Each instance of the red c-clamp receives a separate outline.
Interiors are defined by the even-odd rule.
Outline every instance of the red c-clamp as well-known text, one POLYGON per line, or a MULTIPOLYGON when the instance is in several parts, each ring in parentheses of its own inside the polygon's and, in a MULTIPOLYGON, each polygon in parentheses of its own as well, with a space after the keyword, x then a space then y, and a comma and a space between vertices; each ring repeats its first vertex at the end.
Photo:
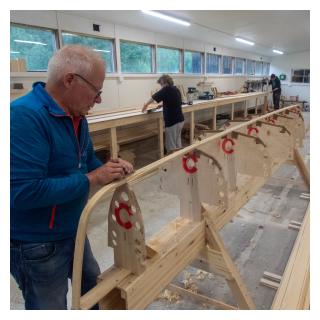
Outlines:
POLYGON ((255 131, 257 135, 259 132, 258 128, 254 127, 249 127, 247 131, 247 134, 250 135, 251 135, 252 132, 255 131))
POLYGON ((228 138, 225 138, 222 142, 221 146, 223 151, 224 151, 224 153, 228 154, 232 154, 234 151, 234 149, 230 148, 232 149, 226 149, 226 145, 227 143, 231 143, 232 147, 233 145, 234 147, 235 143, 232 139, 228 138))
POLYGON ((183 167, 186 172, 191 174, 196 172, 198 170, 196 166, 196 162, 198 161, 198 157, 193 153, 190 153, 183 156, 182 161, 183 167), (193 166, 189 166, 189 162, 190 158, 194 163, 194 165, 193 166))
POLYGON ((121 208, 122 209, 126 210, 129 216, 133 215, 129 207, 126 203, 121 203, 118 205, 120 206, 115 208, 115 215, 117 223, 121 226, 126 229, 130 229, 132 227, 132 223, 129 221, 124 222, 121 218, 120 215, 121 208))

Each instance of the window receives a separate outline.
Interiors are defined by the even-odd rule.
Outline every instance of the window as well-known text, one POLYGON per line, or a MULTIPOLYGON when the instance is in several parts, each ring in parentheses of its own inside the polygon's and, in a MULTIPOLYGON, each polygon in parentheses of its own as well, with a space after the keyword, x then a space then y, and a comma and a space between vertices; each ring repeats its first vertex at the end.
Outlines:
POLYGON ((293 72, 292 73, 291 82, 300 83, 309 83, 310 81, 310 69, 295 69, 291 71, 293 72))
POLYGON ((239 58, 235 58, 235 74, 239 74, 240 75, 244 74, 245 66, 245 59, 239 58))
POLYGON ((185 73, 189 73, 200 74, 201 72, 201 67, 202 61, 201 56, 202 56, 200 52, 186 51, 184 53, 184 71, 185 73))
POLYGON ((180 71, 180 63, 181 51, 178 49, 174 49, 161 47, 157 47, 157 53, 156 57, 157 57, 156 61, 157 71, 159 73, 179 73, 180 71))
POLYGON ((232 74, 232 63, 233 59, 232 57, 224 56, 223 57, 222 73, 225 74, 232 74))
POLYGON ((220 72, 220 68, 221 56, 219 55, 207 53, 206 58, 206 72, 209 73, 218 73, 220 72))
POLYGON ((10 25, 10 59, 24 59, 26 62, 26 67, 27 71, 46 71, 48 64, 49 60, 52 56, 56 50, 56 40, 54 31, 47 29, 14 25, 10 25))
POLYGON ((259 61, 256 61, 255 74, 256 75, 262 75, 262 65, 263 63, 259 61))
POLYGON ((121 69, 123 73, 152 73, 152 49, 151 45, 137 43, 124 41, 120 40, 120 49, 121 69))
POLYGON ((263 62, 263 75, 269 75, 270 69, 270 63, 263 62))
POLYGON ((111 40, 94 37, 87 36, 75 34, 74 33, 62 32, 62 36, 63 44, 67 45, 68 44, 78 44, 86 46, 91 48, 102 56, 106 63, 107 68, 107 72, 114 73, 114 49, 113 41, 111 40))
POLYGON ((250 75, 254 75, 255 73, 255 61, 249 60, 247 60, 247 74, 250 75))

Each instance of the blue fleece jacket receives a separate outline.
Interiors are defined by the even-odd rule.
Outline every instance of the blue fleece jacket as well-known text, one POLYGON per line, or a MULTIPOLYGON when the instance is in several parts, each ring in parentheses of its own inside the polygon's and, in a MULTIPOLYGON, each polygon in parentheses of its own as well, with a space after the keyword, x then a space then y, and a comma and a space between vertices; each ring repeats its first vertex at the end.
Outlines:
POLYGON ((11 174, 10 178, 11 192, 11 217, 10 222, 12 239, 34 242, 52 241, 75 237, 80 216, 87 201, 89 190, 89 180, 85 174, 103 165, 95 156, 88 130, 88 124, 85 118, 81 119, 79 126, 79 140, 76 136, 72 120, 44 89, 46 83, 36 82, 33 86, 33 90, 24 96, 19 98, 11 103, 10 129, 11 141, 11 174))

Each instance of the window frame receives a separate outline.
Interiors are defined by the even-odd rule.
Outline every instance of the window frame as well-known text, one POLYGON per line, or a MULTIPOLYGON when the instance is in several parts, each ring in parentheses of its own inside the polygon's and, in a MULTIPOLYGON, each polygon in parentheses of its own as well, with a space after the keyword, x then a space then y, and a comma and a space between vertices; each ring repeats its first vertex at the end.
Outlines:
POLYGON ((296 69, 291 69, 291 83, 297 84, 301 84, 308 85, 310 84, 310 68, 306 69, 308 68, 294 68, 296 69), (303 73, 305 73, 301 76, 294 76, 294 72, 298 70, 303 70, 303 73), (302 82, 293 81, 293 77, 301 77, 302 82), (305 82, 304 79, 307 78, 309 79, 309 82, 305 82), (304 74, 306 73, 304 72, 309 71, 309 74, 307 75, 304 74))
MULTIPOLYGON (((47 31, 51 31, 53 33, 55 42, 55 47, 53 47, 54 51, 54 53, 60 49, 59 32, 59 30, 54 28, 46 27, 31 25, 20 23, 10 22, 10 27, 13 26, 25 28, 34 29, 38 29, 47 31)), ((47 70, 27 70, 24 72, 31 73, 45 73, 49 70, 45 69, 47 70)), ((10 41, 11 39, 11 31, 10 33, 10 41)), ((11 52, 11 47, 10 50, 11 52)), ((10 59, 11 61, 11 56, 10 59)), ((51 56, 49 59, 50 60, 51 56)))
POLYGON ((232 56, 223 55, 221 61, 221 74, 229 76, 232 75, 234 75, 234 57, 232 56), (224 73, 224 68, 223 63, 224 58, 231 58, 231 73, 224 73))
MULTIPOLYGON (((115 74, 118 72, 118 68, 116 56, 116 43, 115 38, 104 37, 97 35, 86 34, 78 32, 70 31, 64 29, 60 31, 61 40, 61 44, 64 45, 63 36, 62 34, 65 33, 73 34, 77 36, 89 37, 90 38, 95 38, 103 40, 111 41, 112 43, 113 63, 113 67, 114 71, 112 72, 107 71, 106 75, 107 74, 115 74)), ((92 47, 89 48, 93 49, 92 47)))
POLYGON ((121 39, 119 37, 119 56, 120 60, 119 63, 121 67, 121 74, 128 75, 149 75, 156 74, 155 69, 156 58, 155 55, 155 45, 147 43, 136 41, 121 39), (134 43, 132 44, 144 45, 149 46, 151 49, 151 71, 149 72, 123 72, 122 66, 121 55, 121 42, 134 43))
POLYGON ((157 62, 158 56, 157 49, 160 48, 166 49, 177 50, 179 51, 179 72, 175 73, 167 72, 164 73, 169 74, 174 74, 172 75, 182 74, 183 72, 182 59, 183 53, 183 49, 179 48, 172 47, 160 45, 156 45, 154 49, 155 53, 155 66, 154 73, 156 74, 160 74, 165 72, 158 72, 158 60, 157 62))
POLYGON ((245 75, 246 73, 246 59, 244 58, 238 57, 234 57, 234 73, 232 74, 237 75, 245 75), (242 60, 242 73, 237 73, 237 60, 242 60))
POLYGON ((222 59, 222 55, 221 54, 211 53, 207 52, 205 57, 206 69, 206 71, 205 69, 206 74, 213 75, 221 74, 221 67, 222 67, 221 63, 222 59), (218 58, 218 72, 216 73, 208 72, 207 70, 208 66, 208 62, 207 59, 208 55, 210 55, 217 56, 218 58))
POLYGON ((182 59, 183 65, 183 74, 188 75, 202 75, 204 71, 204 63, 203 52, 194 50, 188 50, 184 49, 183 52, 183 61, 182 59), (199 53, 200 55, 200 73, 186 73, 185 68, 185 53, 187 52, 192 52, 199 53))

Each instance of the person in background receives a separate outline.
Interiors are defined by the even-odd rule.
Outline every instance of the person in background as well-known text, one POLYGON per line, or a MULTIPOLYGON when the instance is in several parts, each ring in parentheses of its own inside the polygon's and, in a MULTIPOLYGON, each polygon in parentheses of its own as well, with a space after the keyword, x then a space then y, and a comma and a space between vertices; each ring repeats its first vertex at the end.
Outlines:
MULTIPOLYGON (((95 156, 85 116, 96 103, 101 103, 101 91, 105 77, 105 64, 100 55, 88 48, 76 45, 70 45, 58 50, 49 61, 47 83, 35 82, 30 92, 11 103, 10 132, 11 147, 10 200, 11 207, 10 232, 10 271, 22 291, 26 309, 67 309, 68 278, 72 278, 72 273, 75 239, 80 215, 86 204, 90 187, 102 186, 133 172, 132 164, 120 159, 113 159, 104 164, 95 156)), ((98 264, 92 253, 88 239, 85 241, 82 281, 82 295, 96 285, 96 279, 100 272, 98 264)))
POLYGON ((273 98, 274 109, 279 109, 280 100, 281 94, 281 84, 280 80, 275 74, 271 74, 269 85, 271 85, 272 86, 273 98))
POLYGON ((141 112, 146 112, 148 105, 155 101, 159 103, 162 101, 163 107, 163 113, 165 125, 165 145, 167 153, 171 153, 177 150, 182 148, 181 138, 181 134, 184 123, 184 117, 182 111, 182 100, 180 92, 174 84, 173 80, 170 76, 165 74, 160 77, 157 82, 162 88, 154 94, 152 96, 144 105, 141 112))

